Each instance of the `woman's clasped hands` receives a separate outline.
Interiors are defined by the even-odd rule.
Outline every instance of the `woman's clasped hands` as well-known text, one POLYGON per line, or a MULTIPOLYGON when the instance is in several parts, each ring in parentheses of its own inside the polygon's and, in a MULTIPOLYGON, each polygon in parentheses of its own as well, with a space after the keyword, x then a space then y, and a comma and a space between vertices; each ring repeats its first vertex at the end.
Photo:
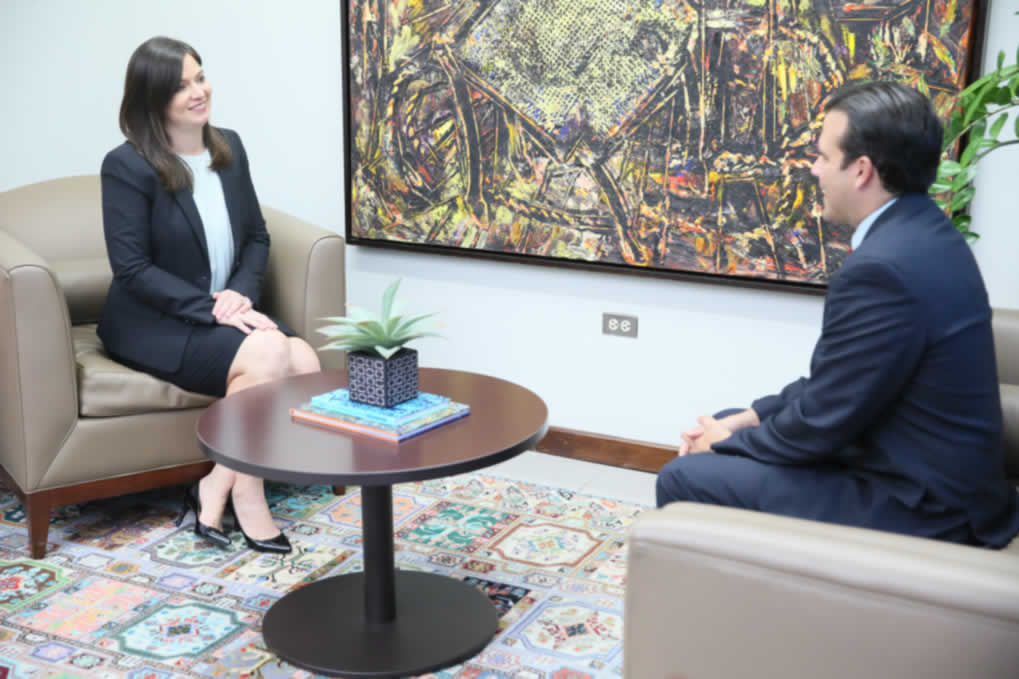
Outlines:
POLYGON ((249 335, 253 330, 272 330, 277 328, 276 324, 265 315, 253 309, 250 299, 234 290, 226 289, 212 294, 215 302, 212 312, 218 324, 232 326, 249 335))

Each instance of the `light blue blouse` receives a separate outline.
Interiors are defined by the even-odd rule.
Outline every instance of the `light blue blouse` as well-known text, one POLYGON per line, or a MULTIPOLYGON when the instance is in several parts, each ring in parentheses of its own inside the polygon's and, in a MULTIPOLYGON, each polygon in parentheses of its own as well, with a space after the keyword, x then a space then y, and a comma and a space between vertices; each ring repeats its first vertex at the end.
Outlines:
POLYGON ((193 177, 193 197, 203 225, 208 251, 211 274, 210 279, 210 293, 223 290, 228 282, 234 255, 234 247, 231 226, 219 174, 210 168, 211 157, 207 149, 203 154, 191 156, 178 155, 189 167, 193 177))

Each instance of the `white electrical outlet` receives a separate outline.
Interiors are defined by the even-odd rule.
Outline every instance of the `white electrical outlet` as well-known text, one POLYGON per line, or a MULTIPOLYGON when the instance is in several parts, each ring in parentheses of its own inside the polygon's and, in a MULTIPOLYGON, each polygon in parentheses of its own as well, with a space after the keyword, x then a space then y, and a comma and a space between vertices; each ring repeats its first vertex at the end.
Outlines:
POLYGON ((602 332, 605 334, 625 337, 636 338, 638 329, 638 320, 636 316, 605 312, 603 316, 602 332))

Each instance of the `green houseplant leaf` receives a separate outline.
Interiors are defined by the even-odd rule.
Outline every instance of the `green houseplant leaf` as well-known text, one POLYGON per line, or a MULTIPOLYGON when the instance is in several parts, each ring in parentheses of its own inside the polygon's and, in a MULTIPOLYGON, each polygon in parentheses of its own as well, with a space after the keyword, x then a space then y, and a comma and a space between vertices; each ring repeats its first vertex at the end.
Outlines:
POLYGON ((989 133, 990 138, 996 141, 1004 125, 1008 118, 1008 113, 1001 113, 991 126, 989 133))
MULTIPOLYGON (((941 159, 936 178, 929 191, 935 201, 948 215, 958 230, 970 241, 980 236, 970 230, 972 219, 966 212, 976 193, 973 183, 979 161, 989 153, 1000 147, 1019 143, 1019 139, 1002 141, 1000 136, 1009 116, 1009 111, 1019 106, 1019 49, 1016 50, 1016 63, 1007 64, 1005 51, 998 52, 995 70, 974 81, 957 95, 951 116, 946 123, 941 159), (960 153, 957 159, 953 157, 956 152, 960 153), (960 139, 965 143, 959 148, 960 139)), ((1019 116, 1015 116, 1015 133, 1019 138, 1019 116)))
POLYGON ((442 337, 424 327, 424 322, 434 317, 437 313, 428 313, 407 317, 399 313, 400 304, 395 298, 402 279, 398 279, 387 287, 383 294, 380 314, 376 315, 364 309, 354 306, 348 307, 348 316, 320 318, 327 323, 316 330, 330 340, 322 349, 362 352, 388 358, 400 351, 408 342, 425 337, 442 337))
POLYGON ((945 160, 940 163, 938 171, 938 177, 952 177, 958 175, 962 170, 962 166, 959 162, 952 160, 945 160))

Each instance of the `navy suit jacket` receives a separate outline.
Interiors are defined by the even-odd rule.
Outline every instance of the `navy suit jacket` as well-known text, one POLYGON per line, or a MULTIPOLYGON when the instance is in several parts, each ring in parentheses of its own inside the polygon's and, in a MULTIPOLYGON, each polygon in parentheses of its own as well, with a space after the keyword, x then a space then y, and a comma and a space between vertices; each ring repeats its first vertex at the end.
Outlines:
MULTIPOLYGON (((209 291, 211 274, 204 228, 190 190, 168 191, 161 186, 155 169, 126 141, 106 155, 101 168, 102 203, 105 239, 113 277, 97 332, 109 353, 142 367, 170 373, 178 371, 186 344, 195 326, 216 324, 212 311, 214 303, 209 291)), ((239 137, 234 131, 221 129, 234 155, 231 166, 219 171, 234 240, 234 258, 227 287, 248 297, 256 307, 266 266, 270 240, 250 177, 247 158, 239 137)))
POLYGON ((871 488, 875 505, 893 498, 920 512, 965 512, 975 539, 1000 548, 1019 531, 1016 491, 1006 483, 1001 439, 1002 421, 989 304, 984 284, 969 246, 931 199, 923 194, 908 194, 899 199, 876 220, 859 248, 849 255, 829 283, 823 314, 823 328, 812 357, 809 376, 793 382, 779 393, 753 402, 761 426, 740 430, 712 447, 718 452, 744 455, 768 463, 790 465, 837 462, 871 488))

